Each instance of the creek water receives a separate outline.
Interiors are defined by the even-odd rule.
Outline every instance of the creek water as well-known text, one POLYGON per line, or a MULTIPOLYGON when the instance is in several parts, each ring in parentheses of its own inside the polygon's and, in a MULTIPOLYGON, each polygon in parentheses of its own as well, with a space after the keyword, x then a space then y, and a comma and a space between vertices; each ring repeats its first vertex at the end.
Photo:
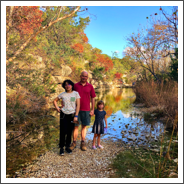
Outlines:
MULTIPOLYGON (((22 169, 28 165, 34 160, 49 150, 58 150, 59 138, 59 113, 55 110, 51 110, 49 114, 42 116, 38 115, 30 115, 27 119, 22 122, 18 124, 11 124, 7 126, 6 159, 6 169, 7 177, 16 177, 16 171, 22 169)), ((135 146, 144 145, 149 145, 149 141, 156 141, 160 134, 164 129, 164 125, 160 122, 155 121, 151 123, 147 122, 143 119, 143 114, 136 108, 132 106, 136 98, 135 94, 131 88, 114 88, 116 89, 105 90, 96 90, 96 96, 95 102, 97 103, 98 100, 103 100, 105 104, 105 110, 107 114, 107 120, 108 126, 107 133, 102 136, 102 139, 106 139, 110 138, 116 141, 117 139, 122 140, 126 144, 137 145, 135 146)), ((86 139, 93 139, 92 127, 95 117, 91 116, 91 125, 87 128, 87 132, 86 139)), ((77 137, 80 139, 80 136, 77 137)))
MULTIPOLYGON (((112 91, 103 91, 97 92, 97 97, 96 101, 103 100, 105 104, 105 109, 107 113, 107 125, 108 123, 107 133, 102 135, 100 139, 111 139, 115 141, 119 139, 123 141, 124 143, 129 145, 140 146, 144 145, 148 146, 153 141, 158 141, 159 137, 164 130, 164 126, 163 123, 156 121, 146 122, 143 117, 143 113, 137 108, 133 107, 133 102, 135 101, 136 97, 132 89, 133 88, 125 88, 121 89, 117 88, 112 91)), ((94 117, 91 117, 92 121, 90 126, 88 129, 86 137, 88 139, 93 139, 92 127, 94 121, 94 117)))

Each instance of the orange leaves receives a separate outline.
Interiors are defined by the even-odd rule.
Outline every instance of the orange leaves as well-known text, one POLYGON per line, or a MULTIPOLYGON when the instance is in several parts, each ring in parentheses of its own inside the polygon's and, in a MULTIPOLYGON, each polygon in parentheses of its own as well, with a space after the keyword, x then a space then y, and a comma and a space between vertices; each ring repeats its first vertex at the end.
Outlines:
POLYGON ((83 42, 87 43, 88 42, 88 38, 84 32, 80 33, 82 37, 83 42))
POLYGON ((71 48, 72 48, 78 52, 82 53, 84 50, 84 48, 82 44, 78 43, 74 44, 71 48))
POLYGON ((120 79, 122 75, 121 73, 116 73, 115 76, 115 78, 120 79))
POLYGON ((100 54, 96 54, 97 58, 97 60, 103 68, 104 67, 105 67, 105 71, 107 71, 111 68, 113 67, 113 61, 108 57, 104 55, 100 54))
POLYGON ((88 41, 88 40, 87 36, 86 36, 82 38, 85 43, 89 42, 88 41))
POLYGON ((43 12, 41 10, 40 11, 38 6, 22 6, 21 8, 17 6, 15 6, 15 9, 13 15, 13 21, 16 22, 17 25, 16 28, 19 32, 21 35, 32 34, 33 34, 34 30, 35 29, 40 27, 43 20, 42 17, 43 12))

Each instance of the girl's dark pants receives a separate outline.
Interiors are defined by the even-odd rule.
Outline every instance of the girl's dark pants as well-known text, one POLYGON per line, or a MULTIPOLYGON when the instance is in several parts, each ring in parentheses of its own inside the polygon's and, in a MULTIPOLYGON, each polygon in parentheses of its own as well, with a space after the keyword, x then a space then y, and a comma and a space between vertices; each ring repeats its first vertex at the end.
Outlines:
POLYGON ((71 141, 71 137, 74 127, 74 123, 71 123, 72 120, 73 122, 74 114, 64 114, 61 110, 60 115, 60 145, 59 143, 60 148, 63 148, 64 146, 66 147, 70 147, 71 141))

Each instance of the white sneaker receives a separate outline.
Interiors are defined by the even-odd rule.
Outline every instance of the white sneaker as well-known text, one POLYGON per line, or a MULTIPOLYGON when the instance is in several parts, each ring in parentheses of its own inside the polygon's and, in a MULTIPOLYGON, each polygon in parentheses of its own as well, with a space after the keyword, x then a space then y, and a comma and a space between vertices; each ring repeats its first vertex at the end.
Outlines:
POLYGON ((98 145, 97 148, 103 149, 104 147, 100 145, 98 145))

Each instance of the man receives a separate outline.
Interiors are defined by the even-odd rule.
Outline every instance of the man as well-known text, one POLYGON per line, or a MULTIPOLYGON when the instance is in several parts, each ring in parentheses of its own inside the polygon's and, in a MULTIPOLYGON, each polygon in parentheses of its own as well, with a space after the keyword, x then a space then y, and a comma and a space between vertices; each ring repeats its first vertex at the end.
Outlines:
POLYGON ((86 151, 87 149, 84 142, 86 134, 86 126, 90 125, 90 116, 92 116, 94 114, 95 100, 96 95, 94 89, 92 85, 87 82, 88 77, 88 73, 85 71, 83 71, 80 76, 81 79, 80 82, 76 83, 74 86, 74 90, 78 92, 81 98, 80 99, 80 110, 78 116, 78 118, 79 124, 75 124, 74 130, 73 133, 73 142, 70 147, 71 151, 72 150, 76 147, 76 141, 78 134, 78 127, 81 123, 82 124, 81 135, 81 147, 80 145, 81 150, 86 151), (90 112, 90 98, 91 100, 92 105, 92 109, 90 112))

